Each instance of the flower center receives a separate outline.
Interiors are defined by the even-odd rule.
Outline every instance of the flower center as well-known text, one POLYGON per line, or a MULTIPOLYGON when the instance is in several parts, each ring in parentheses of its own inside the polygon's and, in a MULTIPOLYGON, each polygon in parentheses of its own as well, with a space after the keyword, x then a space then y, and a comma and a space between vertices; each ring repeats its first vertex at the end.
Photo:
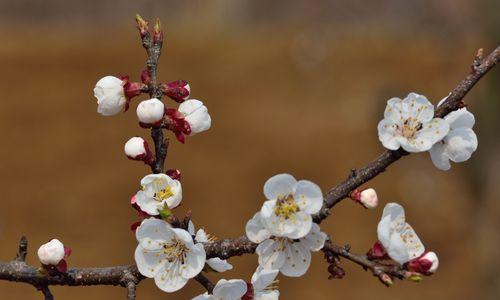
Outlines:
POLYGON ((184 243, 174 238, 170 243, 164 243, 163 246, 163 251, 165 255, 165 258, 170 262, 178 261, 179 260, 183 263, 184 263, 186 256, 186 255, 189 250, 184 243))
POLYGON ((404 121, 402 128, 398 125, 397 124, 398 129, 403 137, 410 139, 414 138, 416 132, 422 128, 422 124, 419 122, 417 118, 410 117, 404 121))
POLYGON ((173 192, 171 187, 169 186, 168 186, 163 189, 161 189, 154 193, 154 199, 160 202, 164 200, 173 196, 173 192))
POLYGON ((278 197, 276 205, 274 209, 276 215, 285 219, 288 219, 292 217, 295 213, 299 211, 299 207, 296 202, 292 195, 288 195, 284 197, 278 197))

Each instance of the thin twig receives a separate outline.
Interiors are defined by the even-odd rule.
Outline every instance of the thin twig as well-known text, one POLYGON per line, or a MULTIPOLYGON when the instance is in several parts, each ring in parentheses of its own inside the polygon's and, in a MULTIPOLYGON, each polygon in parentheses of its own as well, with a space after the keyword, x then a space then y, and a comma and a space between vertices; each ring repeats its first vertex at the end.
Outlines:
POLYGON ((53 300, 54 298, 54 297, 49 288, 47 285, 45 285, 38 288, 42 293, 44 295, 44 299, 47 300, 53 300))
POLYGON ((203 285, 210 295, 212 293, 215 286, 208 278, 201 273, 199 273, 194 279, 202 285, 203 285))

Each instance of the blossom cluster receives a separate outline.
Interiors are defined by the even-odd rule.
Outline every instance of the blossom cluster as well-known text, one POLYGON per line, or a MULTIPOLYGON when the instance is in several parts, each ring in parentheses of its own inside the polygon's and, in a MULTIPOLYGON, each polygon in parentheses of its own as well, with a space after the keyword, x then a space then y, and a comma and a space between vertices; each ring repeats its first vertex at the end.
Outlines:
MULTIPOLYGON (((383 119, 378 123, 378 131, 379 139, 385 148, 392 150, 402 148, 406 151, 412 153, 429 151, 432 161, 437 168, 444 170, 450 170, 450 160, 457 163, 467 161, 477 148, 478 143, 476 135, 472 129, 475 122, 474 116, 465 108, 454 111, 443 118, 434 118, 434 107, 425 96, 414 93, 410 93, 405 99, 393 98, 388 100, 383 119)), ((442 104, 448 97, 444 97, 438 105, 442 104)))

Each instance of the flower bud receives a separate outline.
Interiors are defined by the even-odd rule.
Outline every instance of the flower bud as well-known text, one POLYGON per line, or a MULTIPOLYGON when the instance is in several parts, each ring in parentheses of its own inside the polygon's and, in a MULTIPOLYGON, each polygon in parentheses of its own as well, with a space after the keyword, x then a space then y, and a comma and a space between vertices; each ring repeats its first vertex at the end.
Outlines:
POLYGON ((408 269, 411 271, 417 272, 426 275, 431 275, 436 272, 437 269, 439 265, 439 261, 437 256, 435 252, 426 252, 421 256, 408 262, 408 269))
POLYGON ((134 160, 143 161, 146 163, 150 163, 152 159, 152 154, 146 141, 140 137, 131 137, 125 144, 124 149, 126 156, 130 159, 134 160))
POLYGON ((208 130, 211 126, 211 118, 208 112, 207 106, 206 108, 201 101, 195 99, 191 99, 184 102, 179 105, 178 111, 184 115, 184 120, 189 124, 191 131, 190 136, 200 132, 208 130))
POLYGON ((380 259, 384 259, 388 258, 388 255, 385 249, 382 244, 378 241, 376 242, 375 242, 371 249, 366 254, 368 259, 373 260, 380 259))
POLYGON ((138 105, 136 112, 141 126, 150 127, 161 122, 163 118, 165 110, 163 102, 155 98, 143 101, 138 105))
POLYGON ((190 85, 184 80, 178 80, 173 82, 167 83, 162 85, 162 88, 165 94, 176 102, 181 103, 188 99, 190 95, 190 85))
POLYGON ((98 108, 97 110, 101 115, 108 116, 115 115, 121 112, 125 108, 127 101, 127 99, 125 95, 123 86, 124 82, 120 79, 116 77, 112 76, 105 76, 98 81, 95 86, 94 91, 94 95, 97 99, 98 108))
POLYGON ((372 188, 368 188, 361 191, 357 190, 357 189, 352 192, 350 196, 353 200, 359 203, 364 207, 370 209, 377 207, 378 203, 378 199, 376 191, 372 188))
POLYGON ((166 175, 167 175, 171 178, 175 180, 181 180, 181 172, 177 169, 167 169, 169 170, 165 171, 166 175))
POLYGON ((37 252, 40 262, 45 265, 52 265, 56 266, 63 260, 66 254, 65 248, 63 244, 57 239, 53 239, 40 247, 37 252))

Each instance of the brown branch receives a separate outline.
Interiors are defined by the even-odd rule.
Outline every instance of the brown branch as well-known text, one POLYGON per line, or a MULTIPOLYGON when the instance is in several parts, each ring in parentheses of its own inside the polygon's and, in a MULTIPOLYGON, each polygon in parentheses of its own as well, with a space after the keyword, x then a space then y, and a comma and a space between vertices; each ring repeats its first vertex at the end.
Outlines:
POLYGON ((202 285, 208 292, 210 294, 212 293, 215 286, 208 278, 201 273, 199 273, 194 279, 202 285))

